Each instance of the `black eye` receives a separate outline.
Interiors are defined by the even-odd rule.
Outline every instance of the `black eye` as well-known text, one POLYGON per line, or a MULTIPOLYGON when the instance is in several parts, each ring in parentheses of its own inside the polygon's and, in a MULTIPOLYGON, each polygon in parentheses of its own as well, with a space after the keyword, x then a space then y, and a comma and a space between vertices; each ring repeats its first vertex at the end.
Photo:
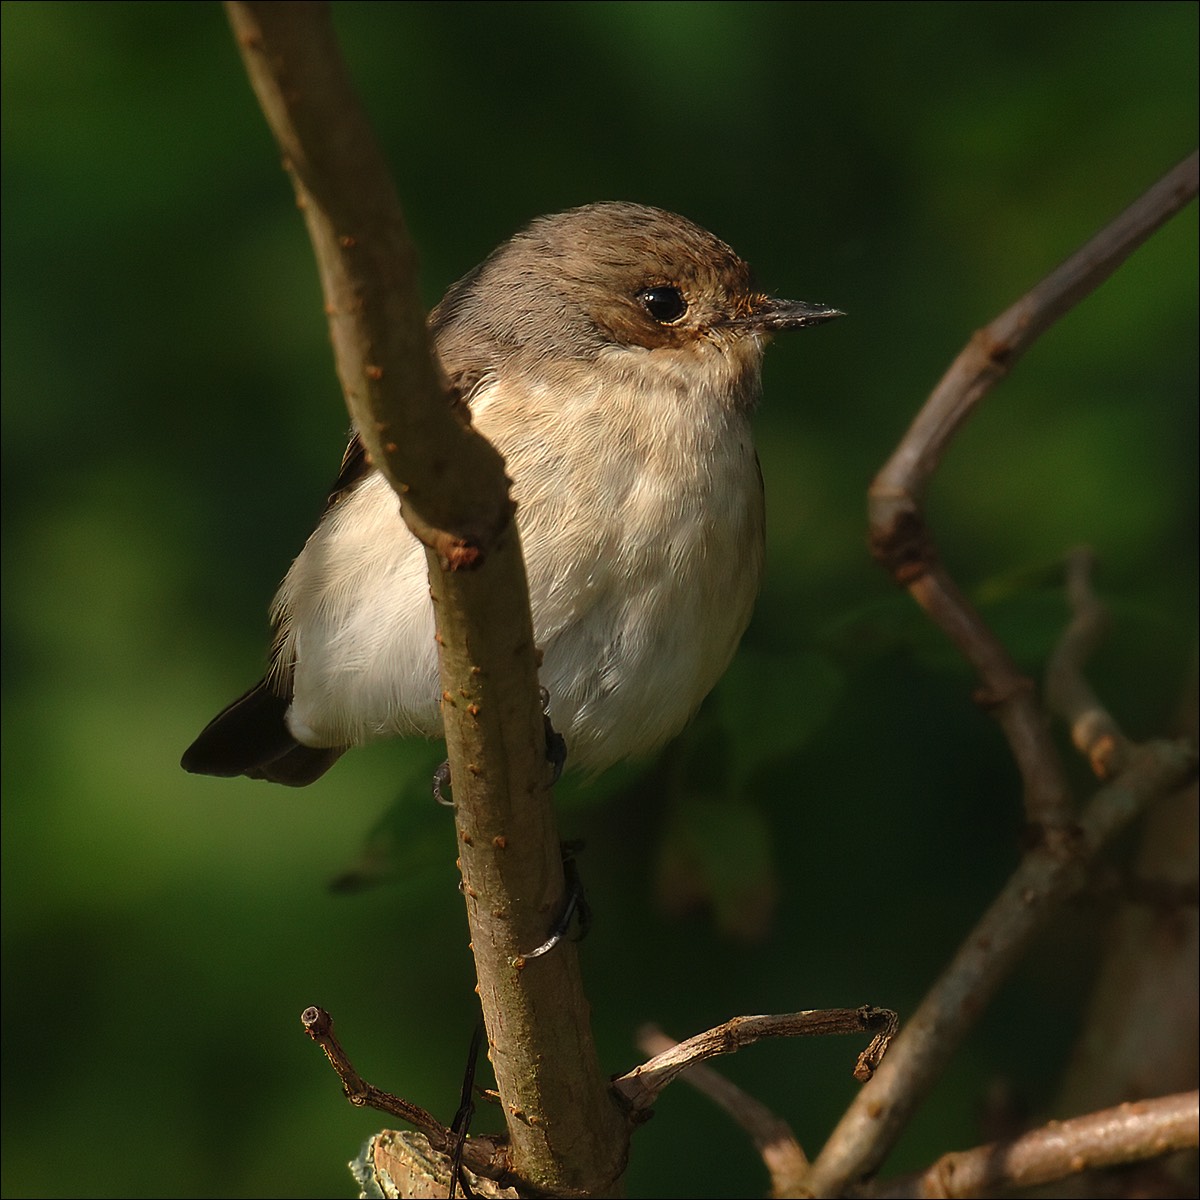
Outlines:
POLYGON ((686 301, 678 288, 670 285, 658 285, 641 290, 637 294, 638 299, 653 319, 660 324, 673 324, 686 314, 688 306, 686 301))

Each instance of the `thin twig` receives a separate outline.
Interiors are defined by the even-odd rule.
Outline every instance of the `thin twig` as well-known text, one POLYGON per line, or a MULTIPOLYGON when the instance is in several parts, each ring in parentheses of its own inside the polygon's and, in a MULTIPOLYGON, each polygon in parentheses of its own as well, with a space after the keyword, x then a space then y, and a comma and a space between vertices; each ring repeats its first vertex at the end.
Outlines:
MULTIPOLYGON (((808 1168, 808 1159, 788 1123, 761 1102, 712 1068, 702 1064, 696 1064, 686 1069, 682 1076, 683 1080, 718 1105, 749 1135, 769 1174, 772 1196, 790 1195, 808 1168)), ((642 1053, 658 1056, 679 1044, 655 1027, 648 1026, 639 1031, 637 1042, 642 1053)))
POLYGON ((321 1046, 328 1060, 340 1079, 346 1096, 354 1106, 372 1108, 404 1121, 424 1134, 435 1151, 449 1158, 461 1148, 462 1160, 475 1173, 500 1181, 512 1178, 505 1140, 486 1136, 471 1137, 463 1141, 454 1130, 443 1125, 421 1107, 376 1087, 364 1080, 355 1068, 334 1034, 332 1016, 319 1006, 310 1006, 301 1015, 302 1025, 312 1040, 321 1046))
POLYGON ((452 1162, 452 1177, 449 1200, 456 1200, 456 1188, 461 1183, 465 1196, 470 1197, 470 1183, 464 1176, 463 1159, 464 1149, 475 1110, 475 1083, 479 1052, 486 1035, 486 1030, 481 1016, 477 1023, 471 1039, 467 1064, 460 1092, 460 1103, 450 1126, 455 1142, 451 1156, 452 1162))
POLYGON ((898 1026, 895 1012, 872 1006, 863 1006, 857 1009, 809 1010, 787 1014, 740 1016, 681 1042, 613 1081, 613 1087, 632 1111, 647 1110, 653 1105, 661 1091, 683 1071, 708 1058, 731 1053, 765 1038, 874 1033, 870 1046, 858 1057, 854 1072, 856 1079, 870 1079, 898 1026))
POLYGON ((1001 1189, 1036 1187, 1090 1170, 1142 1161, 1197 1146, 1200 1099, 1196 1090, 1122 1105, 1076 1118, 1051 1123, 1011 1140, 944 1155, 925 1171, 859 1189, 853 1194, 878 1200, 885 1198, 957 1198, 990 1195, 1001 1189))
POLYGON ((1045 694, 1047 707, 1067 722, 1076 748, 1087 757, 1096 775, 1102 779, 1108 778, 1120 770, 1129 753, 1130 744, 1111 715, 1101 703, 1085 677, 1083 670, 1108 628, 1108 613, 1093 591, 1090 580, 1095 558, 1087 548, 1076 548, 1067 557, 1067 596, 1072 612, 1072 619, 1049 659, 1045 674, 1045 694))
POLYGON ((950 442, 977 405, 1044 331, 1108 277, 1138 246, 1197 194, 1199 158, 1193 153, 1045 279, 971 339, 938 384, 869 490, 872 552, 942 628, 981 678, 980 699, 991 709, 1007 737, 1024 783, 1026 811, 1031 824, 1047 832, 1070 828, 1072 803, 1062 764, 1049 735, 1032 687, 940 562, 923 514, 924 493, 950 442))

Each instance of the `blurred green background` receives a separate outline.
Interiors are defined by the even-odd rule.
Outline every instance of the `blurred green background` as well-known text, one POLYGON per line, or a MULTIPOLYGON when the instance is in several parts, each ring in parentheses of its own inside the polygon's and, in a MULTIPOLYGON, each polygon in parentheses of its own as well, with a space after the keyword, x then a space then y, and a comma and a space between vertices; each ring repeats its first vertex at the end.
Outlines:
MULTIPOLYGON (((343 1164, 383 1119, 349 1106, 297 1016, 320 1002, 366 1077, 450 1118, 476 1011, 450 823, 426 795, 437 747, 386 745, 355 753, 308 791, 185 776, 178 755, 215 710, 259 676, 270 594, 307 534, 337 467, 345 425, 305 232, 216 4, 3 4, 3 465, 4 469, 3 1194, 10 1196, 346 1196, 354 1189, 343 1164), (328 890, 364 853, 393 867, 387 883, 349 896, 328 890)), ((770 523, 769 578, 742 656, 692 730, 656 765, 560 792, 564 833, 587 840, 582 866, 596 920, 581 953, 606 1070, 634 1066, 633 1030, 650 1020, 683 1037, 739 1013, 878 1003, 908 1013, 1016 860, 1020 822, 1014 773, 998 732, 969 703, 970 677, 865 554, 864 487, 962 343, 1195 146, 1197 7, 1193 4, 709 3, 345 4, 335 6, 347 56, 392 161, 421 256, 429 301, 532 215, 598 199, 633 199, 682 211, 734 245, 778 293, 836 304, 850 317, 772 348, 759 427, 770 523)), ((1194 651, 1196 588, 1196 223, 1194 207, 1174 221, 1030 353, 956 443, 929 501, 942 553, 1032 672, 1063 621, 1056 563, 1066 547, 1091 542, 1118 623, 1094 676, 1134 736, 1168 723, 1194 651)), ((1002 993, 902 1142, 889 1170, 977 1142, 983 1098, 1003 1085, 1034 1113, 1049 1103, 1092 975, 1097 920, 1080 907, 1065 914, 1002 993)), ((635 1141, 630 1195, 757 1196, 767 1181, 744 1137, 680 1084, 635 1141)), ((760 1044, 724 1064, 729 1074, 777 1109, 814 1151, 851 1095, 856 1044, 760 1044)))

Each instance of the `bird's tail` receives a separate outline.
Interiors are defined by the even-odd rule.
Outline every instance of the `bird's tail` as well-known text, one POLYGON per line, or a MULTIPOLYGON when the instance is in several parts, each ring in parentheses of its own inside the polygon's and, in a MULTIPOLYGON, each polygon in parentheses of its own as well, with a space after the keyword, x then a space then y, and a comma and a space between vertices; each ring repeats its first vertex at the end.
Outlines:
POLYGON ((316 748, 301 745, 291 734, 284 719, 291 700, 277 694, 265 678, 215 716, 184 753, 180 764, 187 772, 224 777, 245 776, 298 787, 310 784, 326 772, 344 751, 346 747, 316 748))

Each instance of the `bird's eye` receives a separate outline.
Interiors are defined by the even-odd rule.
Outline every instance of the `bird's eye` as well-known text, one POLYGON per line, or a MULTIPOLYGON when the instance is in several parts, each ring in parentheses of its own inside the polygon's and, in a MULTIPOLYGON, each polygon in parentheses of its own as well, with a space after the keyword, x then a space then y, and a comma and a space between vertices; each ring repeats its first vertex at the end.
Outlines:
POLYGON ((660 324, 674 324, 686 314, 688 307, 687 302, 678 288, 670 285, 660 285, 646 288, 637 293, 637 298, 652 318, 660 324))

